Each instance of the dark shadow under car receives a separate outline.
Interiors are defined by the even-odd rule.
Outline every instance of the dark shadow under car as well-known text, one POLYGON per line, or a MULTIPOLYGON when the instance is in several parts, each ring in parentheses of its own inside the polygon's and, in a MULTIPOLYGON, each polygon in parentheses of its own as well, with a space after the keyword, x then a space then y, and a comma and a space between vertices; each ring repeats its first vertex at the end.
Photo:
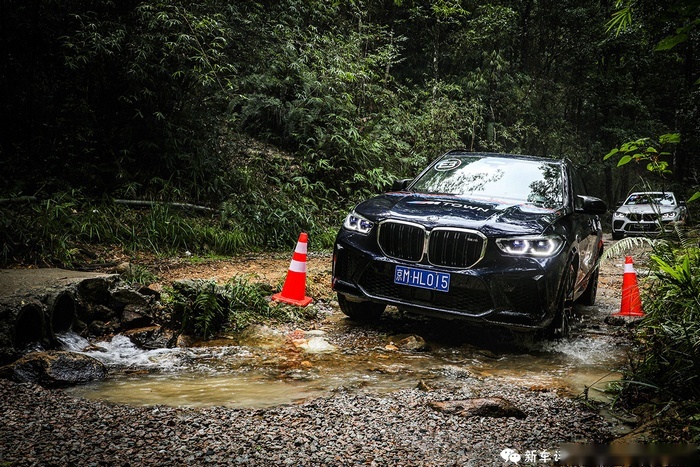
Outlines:
POLYGON ((353 319, 377 319, 389 304, 405 311, 449 318, 455 318, 531 331, 545 329, 554 337, 568 334, 570 309, 574 300, 594 304, 598 278, 596 264, 603 247, 599 215, 606 211, 605 202, 587 195, 583 182, 569 161, 528 156, 450 151, 432 163, 414 180, 401 182, 395 190, 360 203, 347 217, 337 236, 335 245, 332 283, 342 311, 353 319))

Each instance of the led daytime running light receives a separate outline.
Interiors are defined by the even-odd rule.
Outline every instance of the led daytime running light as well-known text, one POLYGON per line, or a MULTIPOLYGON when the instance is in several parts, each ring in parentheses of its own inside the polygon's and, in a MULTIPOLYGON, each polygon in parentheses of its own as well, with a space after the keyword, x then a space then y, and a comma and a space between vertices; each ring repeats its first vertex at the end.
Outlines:
POLYGON ((363 234, 367 234, 371 231, 374 226, 374 223, 359 215, 352 211, 346 218, 344 224, 344 228, 353 231, 363 234))
POLYGON ((522 256, 526 255, 531 256, 545 257, 552 256, 558 252, 563 242, 560 237, 552 236, 547 237, 508 238, 497 239, 496 243, 503 252, 511 255, 522 256))

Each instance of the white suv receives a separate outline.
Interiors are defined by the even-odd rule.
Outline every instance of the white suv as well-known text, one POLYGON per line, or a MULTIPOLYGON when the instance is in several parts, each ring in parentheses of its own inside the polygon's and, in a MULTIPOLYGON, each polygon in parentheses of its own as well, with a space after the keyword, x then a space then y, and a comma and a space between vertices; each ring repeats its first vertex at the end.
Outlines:
POLYGON ((672 223, 684 223, 689 219, 685 201, 677 199, 673 192, 633 192, 613 214, 612 219, 612 234, 614 239, 620 239, 625 236, 657 234, 672 223))

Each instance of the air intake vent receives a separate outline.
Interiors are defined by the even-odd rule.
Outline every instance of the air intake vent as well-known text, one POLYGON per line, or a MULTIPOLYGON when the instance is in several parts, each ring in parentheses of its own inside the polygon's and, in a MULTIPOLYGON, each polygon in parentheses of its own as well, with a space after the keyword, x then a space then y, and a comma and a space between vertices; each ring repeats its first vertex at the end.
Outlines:
POLYGON ((378 242, 380 247, 386 256, 413 262, 417 262, 421 260, 423 256, 426 237, 424 227, 413 224, 389 221, 381 224, 379 228, 378 237, 378 242))
POLYGON ((473 266, 480 261, 483 256, 485 250, 486 240, 482 235, 472 231, 451 229, 435 229, 430 233, 429 244, 429 252, 428 259, 431 264, 448 267, 461 268, 468 268, 473 266))
POLYGON ((422 225, 393 221, 388 221, 380 224, 378 235, 378 242, 381 249, 387 257, 413 262, 420 262, 426 250, 428 254, 428 262, 434 265, 455 268, 471 268, 482 259, 486 249, 486 238, 478 232, 469 230, 453 228, 436 228, 428 234, 422 225))

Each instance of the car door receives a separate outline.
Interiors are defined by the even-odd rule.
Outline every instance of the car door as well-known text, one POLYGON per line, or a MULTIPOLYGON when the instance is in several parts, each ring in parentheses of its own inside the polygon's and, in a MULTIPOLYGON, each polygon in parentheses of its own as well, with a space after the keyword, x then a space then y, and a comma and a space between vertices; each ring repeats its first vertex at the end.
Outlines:
POLYGON ((576 236, 579 246, 579 265, 575 289, 577 293, 582 292, 587 284, 586 278, 595 267, 598 257, 601 224, 598 216, 583 213, 583 198, 580 196, 587 196, 588 194, 585 184, 580 174, 575 168, 571 167, 571 176, 573 192, 574 206, 574 222, 577 231, 576 236))

